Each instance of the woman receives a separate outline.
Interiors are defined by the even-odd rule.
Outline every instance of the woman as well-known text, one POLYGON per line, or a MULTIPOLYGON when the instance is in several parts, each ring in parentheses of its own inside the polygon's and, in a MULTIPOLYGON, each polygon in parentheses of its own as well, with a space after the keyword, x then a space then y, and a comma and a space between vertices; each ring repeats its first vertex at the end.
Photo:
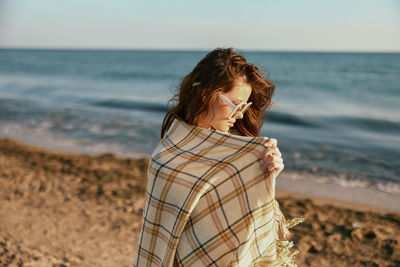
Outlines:
POLYGON ((232 48, 224 49, 218 48, 206 55, 182 81, 178 93, 170 100, 176 102, 174 107, 167 112, 162 125, 160 142, 152 153, 147 174, 148 178, 143 213, 143 221, 137 255, 133 266, 269 266, 281 264, 294 265, 290 257, 296 254, 289 251, 290 244, 286 241, 289 233, 288 228, 302 221, 297 219, 290 222, 286 221, 275 198, 275 178, 284 168, 282 156, 277 146, 277 140, 259 136, 265 112, 270 107, 275 85, 263 76, 255 65, 248 63, 244 57, 234 52, 232 48))

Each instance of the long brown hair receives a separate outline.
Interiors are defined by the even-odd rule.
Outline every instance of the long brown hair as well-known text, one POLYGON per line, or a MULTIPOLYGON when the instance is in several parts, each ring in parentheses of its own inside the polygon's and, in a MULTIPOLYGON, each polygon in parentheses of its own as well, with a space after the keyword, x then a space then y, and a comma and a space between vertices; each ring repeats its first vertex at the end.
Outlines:
POLYGON ((174 106, 167 111, 162 124, 161 133, 162 138, 175 118, 182 120, 192 125, 196 125, 200 114, 208 111, 210 106, 216 100, 218 92, 229 92, 234 86, 236 82, 241 79, 252 87, 251 94, 248 101, 253 103, 246 112, 245 116, 241 119, 237 120, 233 127, 233 130, 244 136, 258 136, 264 122, 263 117, 266 111, 270 108, 275 88, 275 84, 265 78, 256 66, 247 62, 243 56, 235 52, 233 47, 228 48, 217 48, 210 52, 196 65, 192 71, 183 78, 179 86, 179 89, 167 103, 174 103, 174 106))

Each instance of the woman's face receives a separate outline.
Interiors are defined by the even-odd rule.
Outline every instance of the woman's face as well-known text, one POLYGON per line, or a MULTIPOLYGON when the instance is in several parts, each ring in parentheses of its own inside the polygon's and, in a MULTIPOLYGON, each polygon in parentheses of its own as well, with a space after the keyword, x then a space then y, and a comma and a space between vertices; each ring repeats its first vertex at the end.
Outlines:
MULTIPOLYGON (((229 119, 228 117, 232 111, 231 107, 226 104, 219 96, 216 100, 212 105, 206 116, 202 115, 198 119, 199 126, 207 129, 211 126, 220 131, 224 132, 228 132, 229 128, 233 126, 236 120, 243 118, 243 114, 241 112, 236 119, 229 119)), ((251 93, 251 87, 247 84, 240 80, 232 89, 231 91, 222 93, 222 94, 237 106, 242 100, 247 103, 251 93)))

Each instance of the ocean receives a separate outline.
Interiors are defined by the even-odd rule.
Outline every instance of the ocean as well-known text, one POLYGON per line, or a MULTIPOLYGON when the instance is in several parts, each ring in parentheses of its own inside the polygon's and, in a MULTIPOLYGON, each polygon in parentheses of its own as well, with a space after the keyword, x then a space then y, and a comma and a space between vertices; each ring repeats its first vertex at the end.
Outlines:
MULTIPOLYGON (((160 140, 160 129, 167 107, 167 103, 183 77, 210 51, 170 51, 74 50, 0 49, 0 136, 12 138, 30 144, 70 152, 95 155, 114 153, 121 157, 147 157, 160 140)), ((325 178, 318 181, 334 183, 344 186, 367 187, 394 194, 400 194, 400 53, 276 52, 240 51, 247 61, 259 67, 276 86, 272 109, 265 114, 261 135, 276 138, 285 164, 285 171, 301 174, 306 173, 325 178)))

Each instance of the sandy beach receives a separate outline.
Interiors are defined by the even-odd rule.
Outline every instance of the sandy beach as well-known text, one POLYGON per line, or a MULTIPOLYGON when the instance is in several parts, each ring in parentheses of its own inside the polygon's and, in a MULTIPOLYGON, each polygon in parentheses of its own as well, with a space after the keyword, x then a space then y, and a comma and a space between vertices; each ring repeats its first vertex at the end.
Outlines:
MULTIPOLYGON (((146 180, 147 159, 120 158, 113 154, 97 156, 60 152, 26 145, 10 139, 0 139, 0 266, 132 266, 142 219, 143 198, 146 180)), ((287 180, 282 179, 282 185, 286 180, 286 187, 281 185, 278 177, 277 199, 287 219, 302 216, 306 220, 292 229, 292 240, 299 252, 294 259, 299 266, 400 266, 400 212, 382 208, 336 201, 314 195, 289 192, 287 180)), ((390 207, 397 206, 391 203, 390 207)))

